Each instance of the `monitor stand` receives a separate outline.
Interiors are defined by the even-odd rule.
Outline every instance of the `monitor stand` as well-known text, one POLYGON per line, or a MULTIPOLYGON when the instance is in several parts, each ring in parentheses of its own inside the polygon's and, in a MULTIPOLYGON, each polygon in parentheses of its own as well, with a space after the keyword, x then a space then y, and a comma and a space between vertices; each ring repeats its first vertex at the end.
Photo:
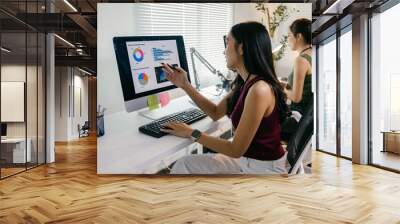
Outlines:
POLYGON ((178 106, 172 106, 170 102, 167 106, 151 110, 148 108, 138 111, 139 114, 144 117, 148 119, 155 120, 159 119, 168 115, 170 115, 174 113, 182 111, 183 109, 178 106))

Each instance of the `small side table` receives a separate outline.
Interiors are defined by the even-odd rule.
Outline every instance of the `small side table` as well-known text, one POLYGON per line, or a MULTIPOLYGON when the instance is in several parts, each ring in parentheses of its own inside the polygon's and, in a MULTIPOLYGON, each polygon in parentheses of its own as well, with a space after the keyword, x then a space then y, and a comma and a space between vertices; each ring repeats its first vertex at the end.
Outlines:
POLYGON ((383 134, 383 148, 382 152, 390 152, 398 154, 400 154, 400 131, 384 131, 380 132, 383 134))

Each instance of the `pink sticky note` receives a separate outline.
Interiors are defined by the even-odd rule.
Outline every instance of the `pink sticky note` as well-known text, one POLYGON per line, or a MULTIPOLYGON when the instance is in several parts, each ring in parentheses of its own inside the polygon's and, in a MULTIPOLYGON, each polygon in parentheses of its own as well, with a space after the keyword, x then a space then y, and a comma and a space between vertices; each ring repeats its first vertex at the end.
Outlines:
POLYGON ((170 93, 166 92, 164 93, 160 93, 159 96, 160 103, 162 107, 166 106, 169 102, 170 101, 169 94, 170 93))

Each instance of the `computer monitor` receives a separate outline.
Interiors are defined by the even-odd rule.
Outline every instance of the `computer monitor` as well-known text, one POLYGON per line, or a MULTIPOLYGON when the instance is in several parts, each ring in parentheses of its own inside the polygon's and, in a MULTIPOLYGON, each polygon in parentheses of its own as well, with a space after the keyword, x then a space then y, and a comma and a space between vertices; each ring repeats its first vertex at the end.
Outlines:
MULTIPOLYGON (((147 106, 147 101, 146 96, 158 93, 176 88, 176 86, 166 79, 166 75, 162 68, 161 63, 167 63, 173 66, 178 66, 188 71, 188 68, 183 38, 182 36, 133 36, 129 37, 114 37, 113 40, 120 78, 126 109, 129 112, 143 108, 147 106)), ((188 72, 188 78, 190 82, 190 76, 188 72)))
POLYGON ((7 135, 7 124, 5 123, 1 123, 1 137, 6 137, 7 135))

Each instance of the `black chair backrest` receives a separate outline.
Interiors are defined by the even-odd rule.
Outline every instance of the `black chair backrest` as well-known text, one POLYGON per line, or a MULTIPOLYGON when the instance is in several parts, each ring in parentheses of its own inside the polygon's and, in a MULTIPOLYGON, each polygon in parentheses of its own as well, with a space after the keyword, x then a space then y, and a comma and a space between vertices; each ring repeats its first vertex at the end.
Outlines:
POLYGON ((89 129, 90 127, 90 125, 89 121, 85 121, 84 126, 83 124, 82 129, 89 129))
POLYGON ((313 133, 313 123, 314 119, 313 108, 313 104, 310 104, 309 108, 308 109, 305 114, 302 115, 302 117, 299 122, 297 129, 291 137, 287 146, 287 159, 290 165, 291 165, 291 170, 290 168, 289 173, 291 172, 300 156, 303 151, 312 137, 313 133))

